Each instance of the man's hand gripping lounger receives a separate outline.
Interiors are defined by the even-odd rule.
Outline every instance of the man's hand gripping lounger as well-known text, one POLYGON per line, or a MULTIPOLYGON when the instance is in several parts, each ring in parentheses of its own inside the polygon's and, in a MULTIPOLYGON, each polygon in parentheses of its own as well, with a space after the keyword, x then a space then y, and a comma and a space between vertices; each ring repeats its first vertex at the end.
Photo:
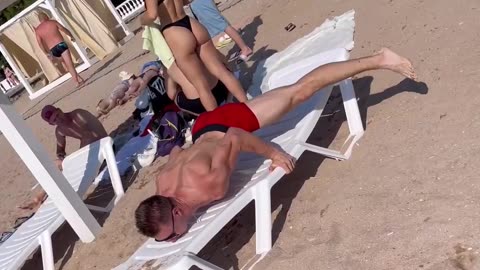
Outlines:
POLYGON ((224 197, 229 187, 229 179, 233 171, 240 151, 253 152, 272 160, 272 168, 281 167, 288 173, 293 170, 294 164, 291 157, 249 133, 259 128, 270 125, 321 90, 325 87, 365 71, 381 69, 393 71, 412 79, 417 79, 410 61, 386 48, 371 56, 342 62, 326 64, 315 69, 306 75, 293 85, 277 88, 244 103, 234 103, 221 106, 212 111, 201 114, 194 125, 192 131, 195 143, 189 149, 174 148, 167 163, 158 172, 156 183, 156 194, 142 202, 136 210, 136 225, 140 232, 159 241, 175 241, 188 230, 187 224, 197 209, 224 197))

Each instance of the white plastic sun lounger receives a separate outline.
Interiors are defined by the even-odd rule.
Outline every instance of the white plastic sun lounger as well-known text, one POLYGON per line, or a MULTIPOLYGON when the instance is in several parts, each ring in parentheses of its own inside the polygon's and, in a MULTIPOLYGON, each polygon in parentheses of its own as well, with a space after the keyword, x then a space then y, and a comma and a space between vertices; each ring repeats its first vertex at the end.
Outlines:
MULTIPOLYGON (((0 270, 13 269, 19 269, 33 252, 35 252, 39 245, 41 246, 43 269, 48 270, 55 270, 51 236, 65 221, 65 219, 52 201, 48 198, 32 217, 25 222, 15 231, 13 235, 0 245, 0 270)), ((68 181, 77 192, 80 197, 83 197, 95 178, 99 168, 104 160, 106 160, 112 182, 116 195, 115 202, 123 195, 123 189, 120 177, 117 169, 116 162, 112 148, 113 141, 110 137, 106 137, 79 150, 66 157, 63 163, 63 173, 68 181)), ((105 209, 96 207, 100 210, 107 210, 105 209)))
MULTIPOLYGON (((236 170, 231 178, 229 194, 223 200, 215 203, 198 213, 197 218, 187 234, 174 243, 162 243, 156 242, 152 239, 147 240, 125 263, 115 268, 115 270, 140 269, 147 265, 155 269, 188 269, 194 265, 203 269, 222 269, 196 256, 199 251, 236 215, 253 200, 255 201, 256 223, 256 253, 264 255, 272 248, 272 228, 270 191, 272 186, 279 181, 284 174, 283 170, 278 168, 270 173, 269 168, 270 163, 260 157, 249 154, 242 154, 239 158, 236 170)), ((255 134, 280 146, 291 155, 297 158, 306 150, 322 154, 337 159, 346 159, 351 155, 352 147, 364 132, 352 83, 349 79, 339 83, 351 134, 347 141, 346 151, 342 153, 305 143, 319 119, 331 93, 333 86, 329 86, 275 124, 261 129, 255 134)), ((292 84, 313 69, 323 64, 349 59, 349 53, 344 49, 336 49, 324 53, 320 53, 277 72, 269 80, 269 89, 292 84)))

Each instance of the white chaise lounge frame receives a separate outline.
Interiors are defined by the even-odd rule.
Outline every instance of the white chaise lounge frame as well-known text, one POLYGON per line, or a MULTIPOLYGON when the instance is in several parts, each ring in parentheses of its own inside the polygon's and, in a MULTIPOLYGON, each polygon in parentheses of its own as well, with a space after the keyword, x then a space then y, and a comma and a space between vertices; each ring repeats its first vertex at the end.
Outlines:
MULTIPOLYGON (((51 238, 53 234, 65 221, 65 219, 52 201, 48 198, 37 211, 34 215, 19 227, 10 238, 0 245, 0 270, 15 269, 19 269, 33 252, 40 246, 42 255, 43 269, 48 270, 55 270, 52 243, 51 238)), ((63 173, 66 178, 80 197, 84 196, 93 182, 95 178, 99 168, 104 160, 106 160, 115 194, 115 199, 111 201, 115 204, 124 194, 123 187, 116 163, 115 156, 112 147, 113 141, 109 136, 82 148, 66 157, 63 163, 63 173)), ((113 207, 111 202, 106 208, 95 206, 89 206, 91 209, 104 212, 108 211, 113 207)))
MULTIPOLYGON (((204 269, 222 269, 200 258, 196 254, 236 215, 253 200, 255 201, 256 253, 264 255, 272 248, 272 230, 270 190, 286 173, 281 169, 276 169, 270 173, 268 169, 270 163, 257 156, 246 154, 240 156, 236 169, 231 178, 230 191, 224 200, 213 204, 197 215, 197 219, 187 234, 174 243, 159 243, 150 238, 123 264, 118 266, 114 270, 141 269, 146 263, 155 269, 166 269, 188 269, 194 265, 204 269)), ((280 146, 293 157, 298 158, 305 151, 310 151, 339 160, 348 159, 351 155, 353 147, 364 133, 363 127, 353 86, 351 80, 347 79, 339 83, 349 127, 350 134, 345 143, 345 152, 336 151, 310 144, 306 142, 320 117, 331 93, 333 86, 329 86, 275 124, 261 129, 255 134, 280 146)), ((273 74, 269 81, 269 90, 294 83, 304 75, 318 66, 328 63, 341 61, 349 59, 349 53, 344 49, 336 49, 304 59, 294 67, 290 66, 273 74)))

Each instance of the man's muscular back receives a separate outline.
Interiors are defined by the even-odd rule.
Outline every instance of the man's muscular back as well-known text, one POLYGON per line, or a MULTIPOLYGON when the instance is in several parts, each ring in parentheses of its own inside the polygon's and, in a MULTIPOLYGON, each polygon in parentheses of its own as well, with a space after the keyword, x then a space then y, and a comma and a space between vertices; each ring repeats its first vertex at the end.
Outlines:
POLYGON ((43 42, 47 47, 49 49, 53 48, 55 46, 59 43, 64 41, 64 39, 59 29, 58 24, 59 23, 54 20, 47 20, 43 22, 36 28, 36 33, 41 37, 43 42))
POLYGON ((197 209, 214 201, 223 198, 228 190, 231 171, 232 166, 230 166, 228 159, 222 158, 226 149, 221 143, 222 139, 220 138, 215 140, 206 141, 202 144, 192 146, 184 151, 177 147, 171 154, 169 162, 160 170, 157 180, 157 195, 173 198, 195 209, 197 209))
POLYGON ((87 111, 82 109, 77 109, 73 111, 65 114, 72 120, 62 125, 58 125, 56 132, 64 136, 76 138, 80 140, 80 147, 82 147, 107 136, 108 135, 105 129, 101 123, 94 115, 87 111))

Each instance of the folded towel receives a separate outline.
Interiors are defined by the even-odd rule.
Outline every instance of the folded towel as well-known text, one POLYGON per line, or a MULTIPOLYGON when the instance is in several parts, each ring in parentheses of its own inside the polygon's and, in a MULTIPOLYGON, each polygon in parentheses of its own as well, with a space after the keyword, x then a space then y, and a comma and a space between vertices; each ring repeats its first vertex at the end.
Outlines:
POLYGON ((155 54, 167 69, 169 69, 176 59, 174 57, 160 30, 156 27, 150 26, 146 26, 144 30, 142 35, 143 41, 143 49, 151 52, 155 54))

